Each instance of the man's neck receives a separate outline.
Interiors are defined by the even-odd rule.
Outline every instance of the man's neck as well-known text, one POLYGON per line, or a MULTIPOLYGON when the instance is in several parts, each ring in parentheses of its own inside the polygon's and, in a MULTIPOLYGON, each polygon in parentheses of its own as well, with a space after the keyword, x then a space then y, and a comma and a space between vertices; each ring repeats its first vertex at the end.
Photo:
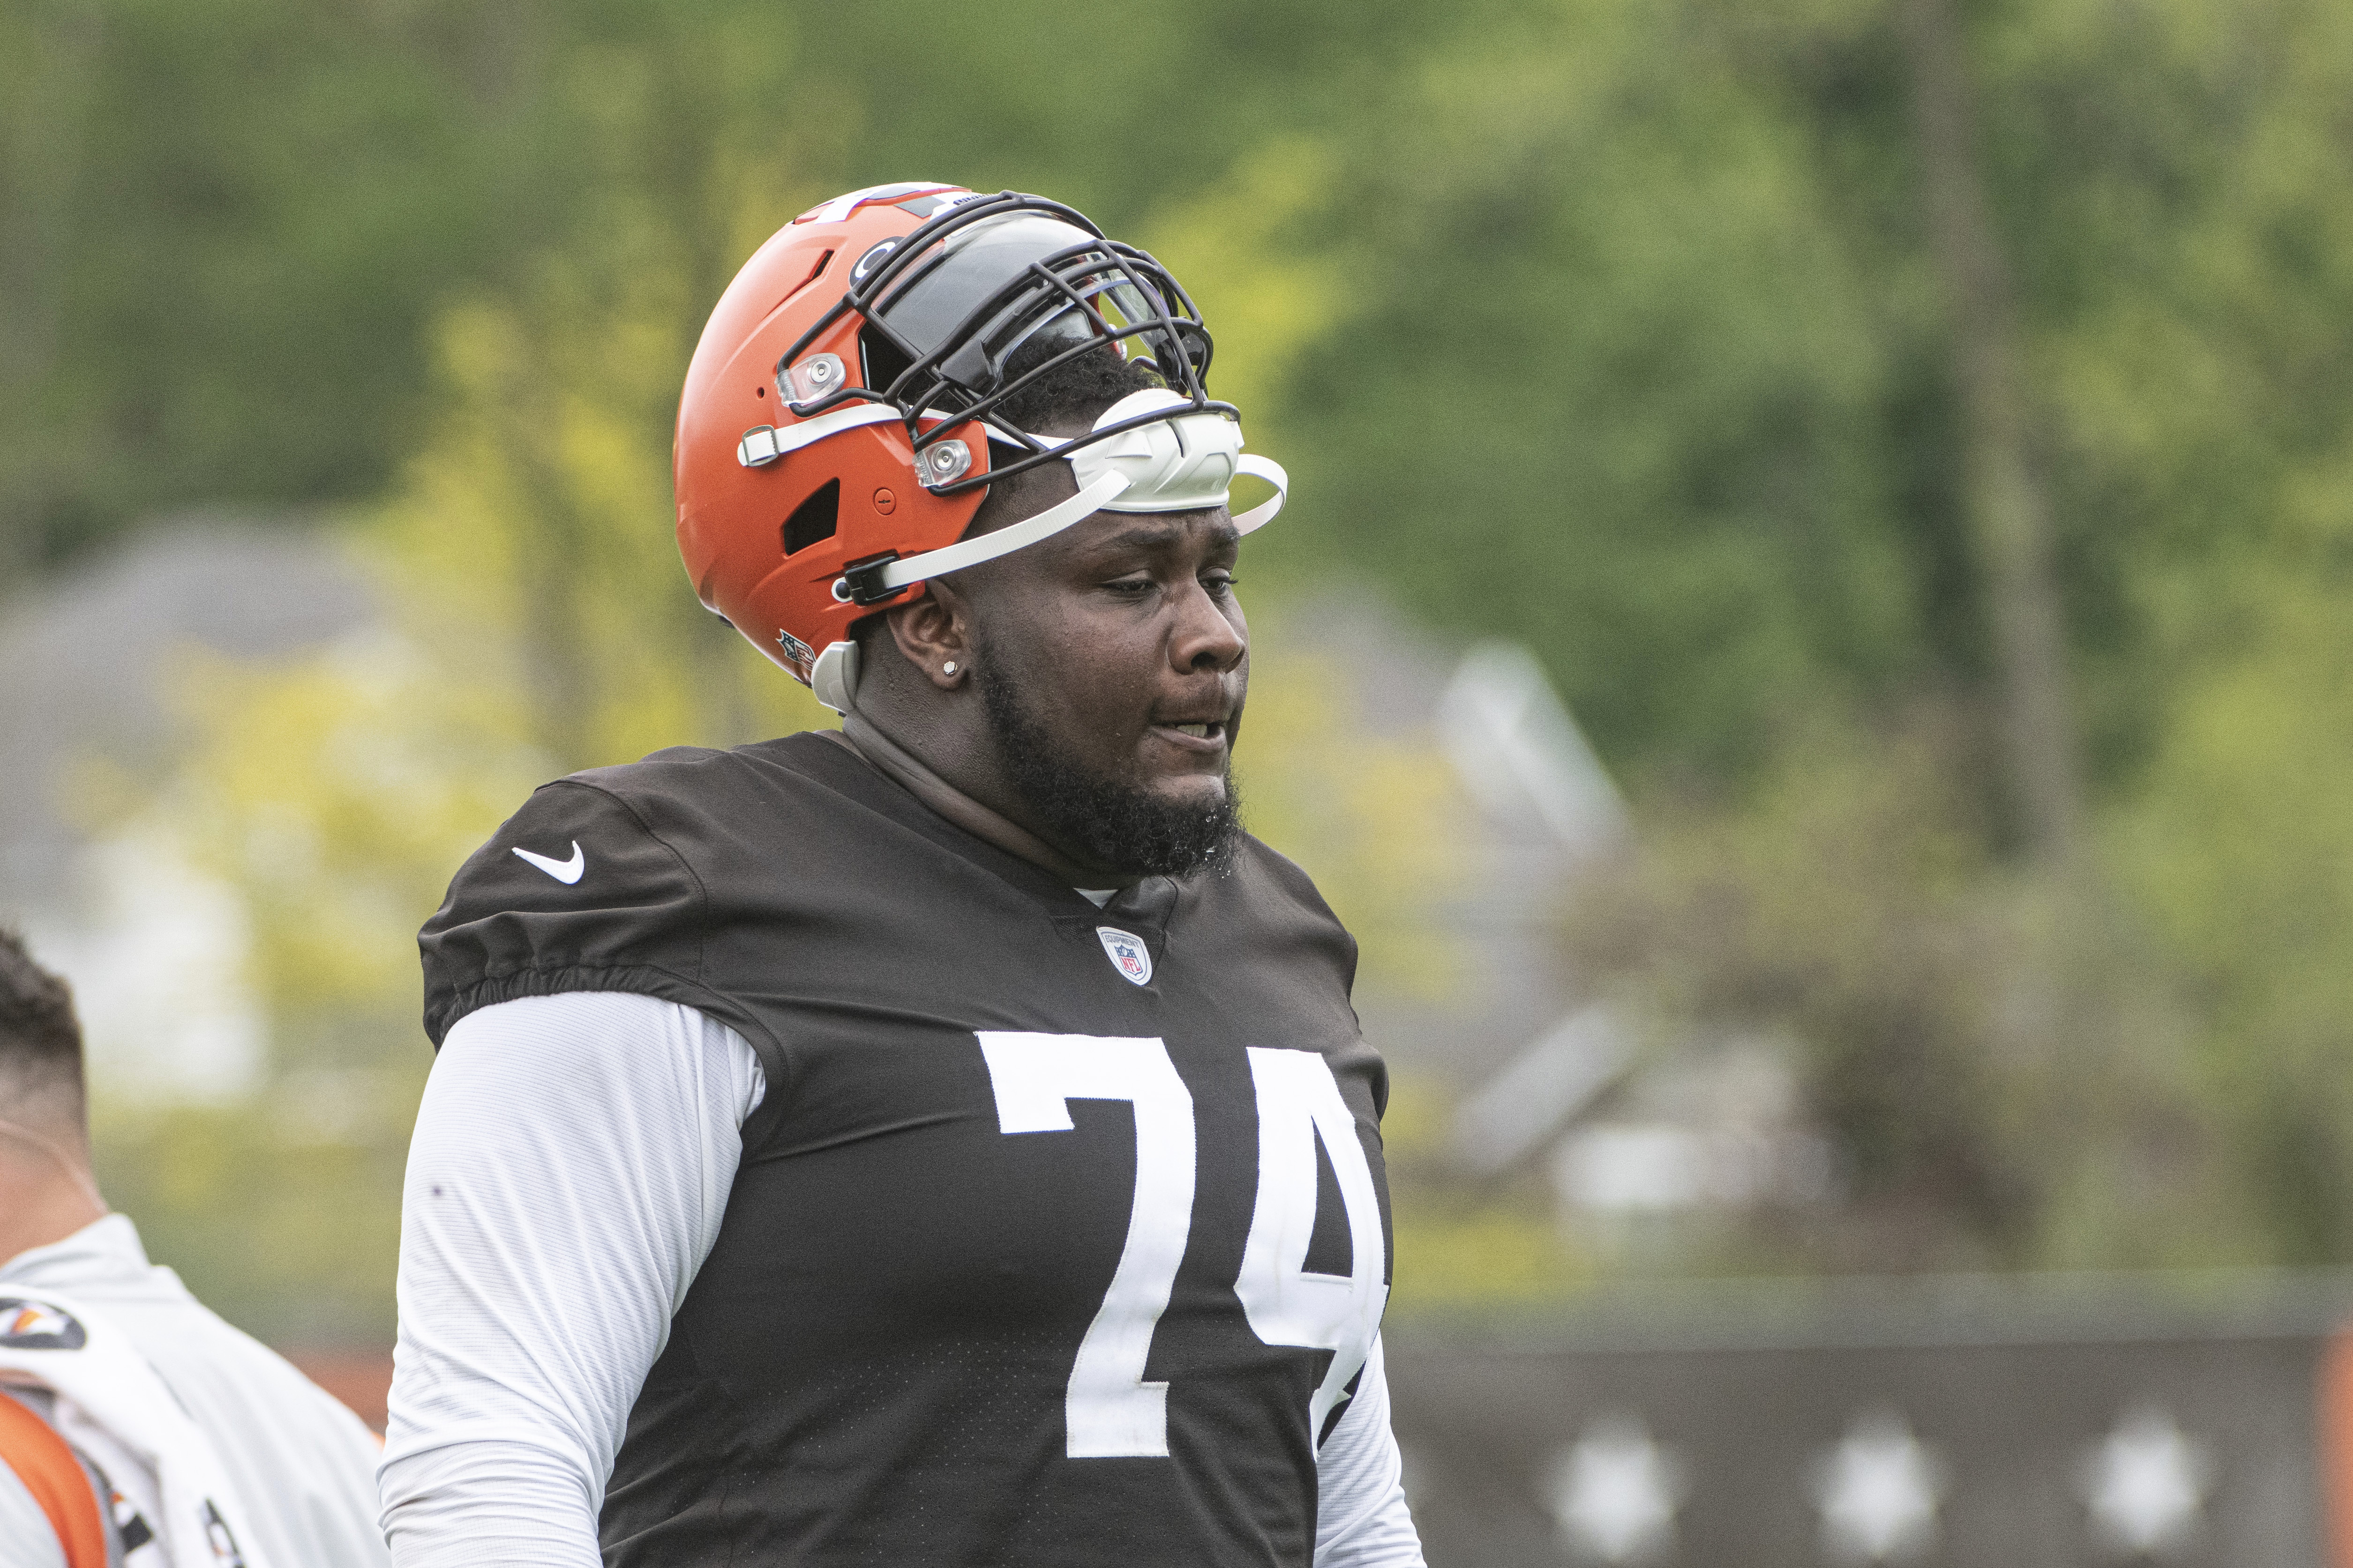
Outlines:
POLYGON ((971 834, 1048 871, 1072 887, 1099 889, 1130 886, 1140 879, 1082 864, 1013 820, 952 784, 913 751, 888 735, 860 710, 845 713, 840 736, 868 763, 908 790, 935 812, 971 834))
POLYGON ((63 1240, 110 1213, 96 1187, 79 1141, 9 1122, 0 1122, 0 1264, 30 1250, 63 1240))
POLYGON ((58 1179, 29 1184, 37 1190, 26 1191, 27 1184, 13 1183, 0 1177, 0 1266, 26 1252, 66 1239, 110 1212, 70 1184, 58 1179))

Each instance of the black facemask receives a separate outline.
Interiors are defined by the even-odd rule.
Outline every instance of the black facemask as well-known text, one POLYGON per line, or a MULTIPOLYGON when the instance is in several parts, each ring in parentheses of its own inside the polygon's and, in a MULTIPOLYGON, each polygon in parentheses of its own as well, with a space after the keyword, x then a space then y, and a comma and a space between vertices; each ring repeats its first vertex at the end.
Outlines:
POLYGON ((1240 830, 1238 797, 1229 770, 1223 797, 1211 806, 1171 804, 1126 784, 1087 772, 1058 753, 1042 721, 1025 703, 1017 683, 993 678, 989 662, 982 658, 973 671, 1002 762, 1012 784, 1049 832, 1082 850, 1091 858, 1131 874, 1181 877, 1208 867, 1221 869, 1230 862, 1230 847, 1240 830))

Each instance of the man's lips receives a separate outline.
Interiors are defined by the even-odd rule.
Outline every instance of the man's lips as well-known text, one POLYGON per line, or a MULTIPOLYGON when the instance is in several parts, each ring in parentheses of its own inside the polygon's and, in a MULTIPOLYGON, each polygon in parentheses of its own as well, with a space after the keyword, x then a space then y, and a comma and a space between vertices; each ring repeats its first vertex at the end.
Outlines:
POLYGON ((1153 733, 1166 743, 1181 751, 1200 754, 1215 754, 1226 747, 1230 724, 1226 719, 1155 720, 1150 727, 1153 733))

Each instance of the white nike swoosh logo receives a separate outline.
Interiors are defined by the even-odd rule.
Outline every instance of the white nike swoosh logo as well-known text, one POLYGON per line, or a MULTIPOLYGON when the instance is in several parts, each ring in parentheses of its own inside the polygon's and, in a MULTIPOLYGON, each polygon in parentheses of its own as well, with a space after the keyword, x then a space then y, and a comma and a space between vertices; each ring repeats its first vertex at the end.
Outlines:
POLYGON ((560 882, 568 885, 578 883, 585 872, 586 858, 576 840, 573 840, 571 859, 563 861, 519 847, 512 849, 514 854, 560 882))

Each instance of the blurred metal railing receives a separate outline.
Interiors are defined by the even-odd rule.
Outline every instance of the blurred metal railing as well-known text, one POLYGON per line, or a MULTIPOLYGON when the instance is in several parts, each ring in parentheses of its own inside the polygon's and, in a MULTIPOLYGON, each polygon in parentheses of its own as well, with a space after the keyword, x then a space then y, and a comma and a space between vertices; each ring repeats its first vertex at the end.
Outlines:
POLYGON ((2337 1326, 2353 1314, 2353 1273, 2265 1271, 2174 1275, 1725 1283, 1616 1292, 1560 1314, 1394 1321, 1388 1335, 1396 1419, 1429 1562, 1445 1568, 1586 1563, 1749 1568, 1885 1562, 2003 1568, 2151 1562, 2249 1568, 2311 1568, 2328 1563, 2330 1476, 2352 1478, 2353 1379, 2335 1349, 2337 1326))

